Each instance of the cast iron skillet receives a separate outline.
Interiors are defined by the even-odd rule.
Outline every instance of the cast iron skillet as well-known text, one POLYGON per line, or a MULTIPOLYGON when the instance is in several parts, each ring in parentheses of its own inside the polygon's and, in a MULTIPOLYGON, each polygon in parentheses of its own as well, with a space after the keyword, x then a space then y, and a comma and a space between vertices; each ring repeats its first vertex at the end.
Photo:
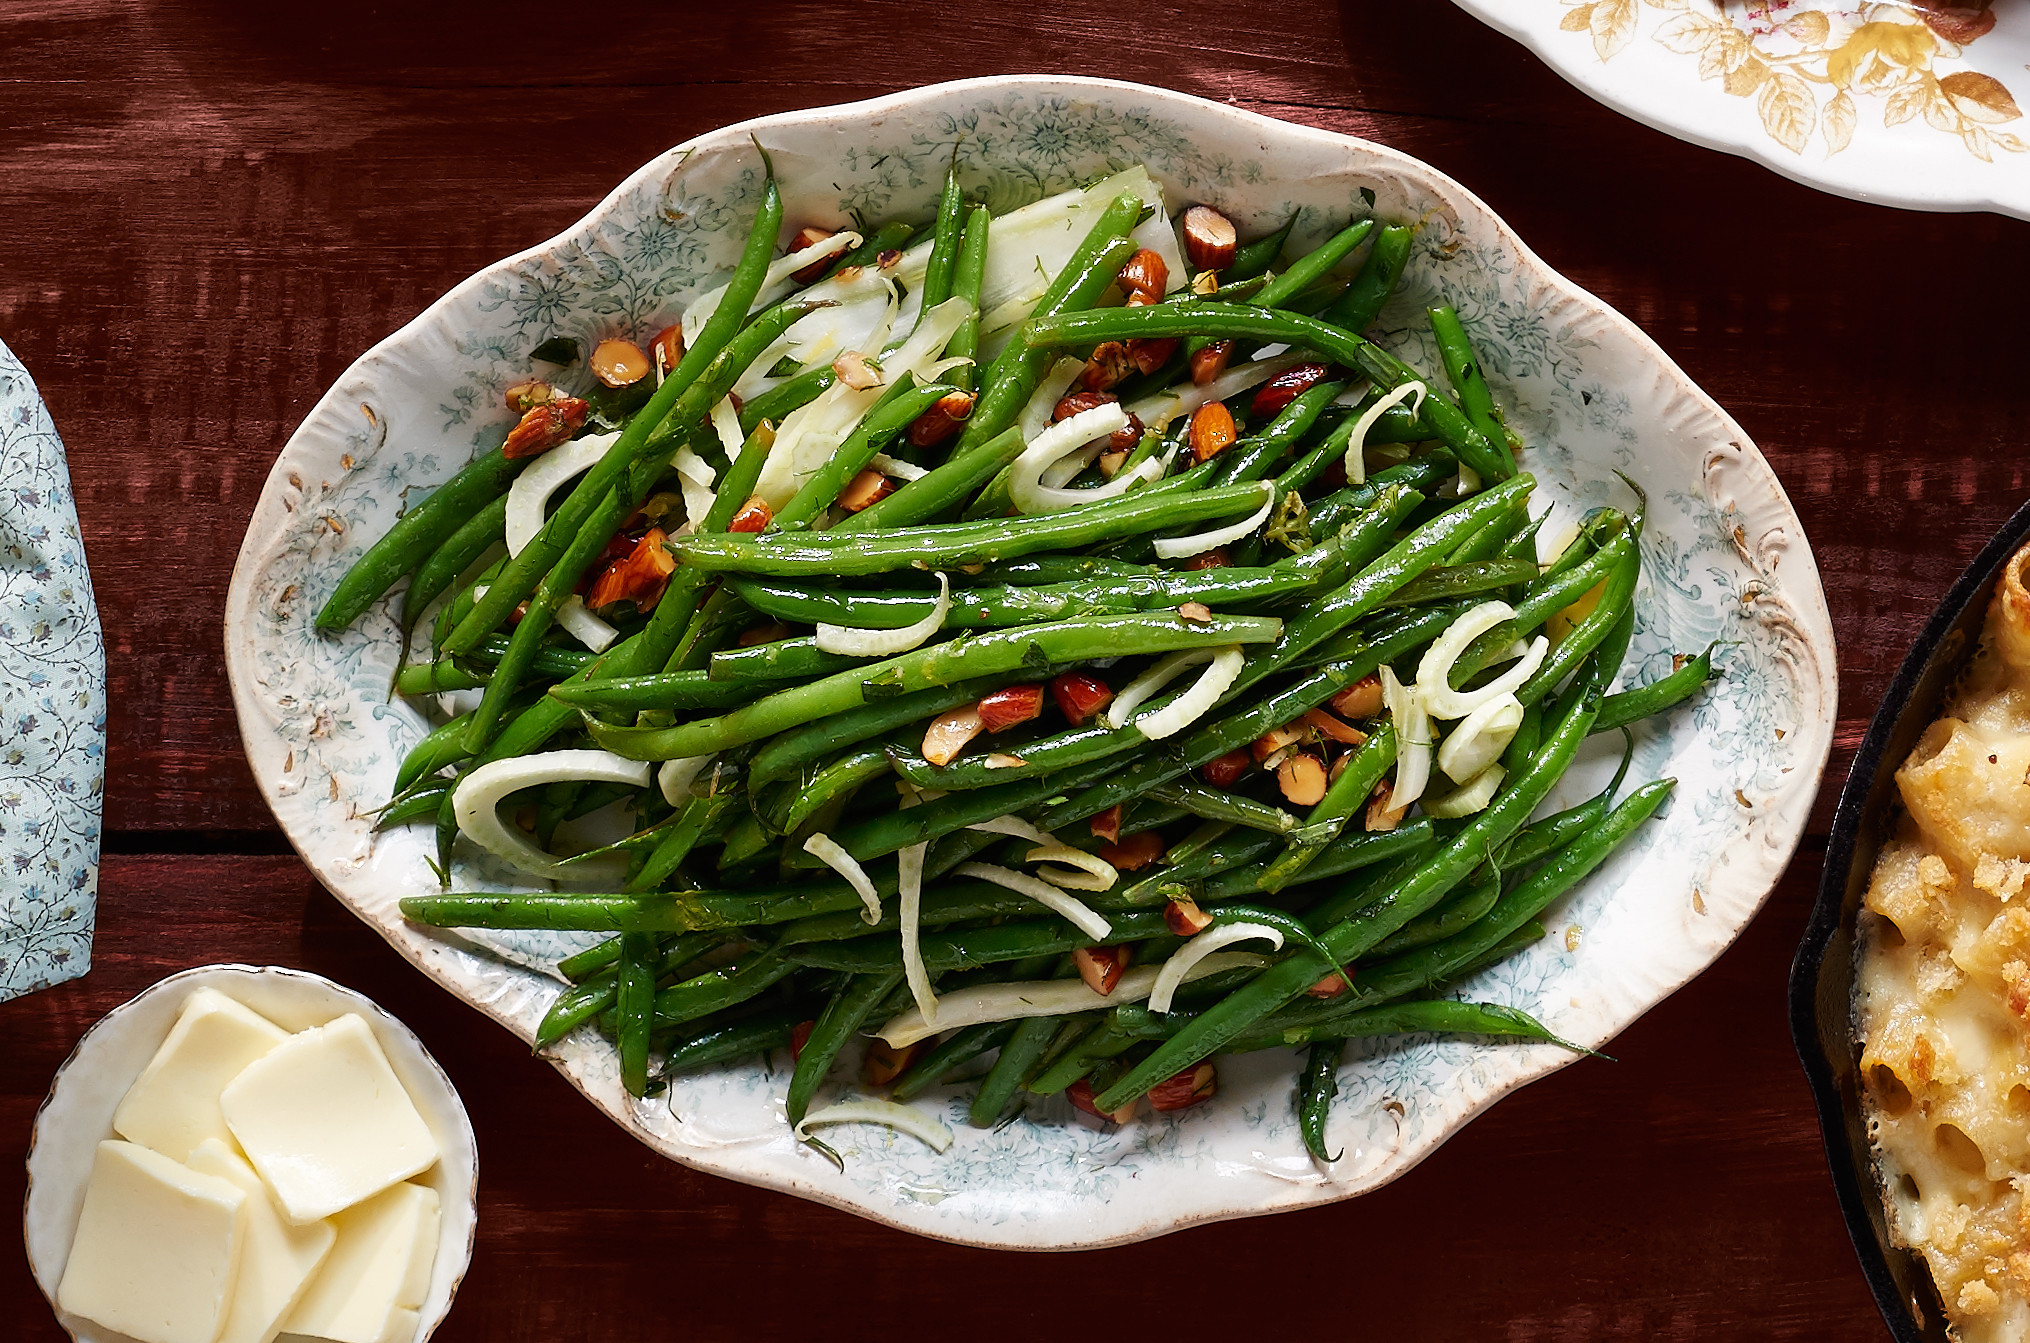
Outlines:
POLYGON ((1789 987, 1792 1033, 1815 1097, 1835 1188, 1866 1278, 1897 1343, 1946 1343, 1945 1323, 1937 1294, 1921 1256, 1891 1244, 1860 1103, 1859 1050, 1853 1036, 1851 1000, 1857 913, 1898 799, 1893 776, 1926 728, 1939 716, 1951 686, 1977 646, 1990 599, 2005 564, 2030 534, 2030 503, 2019 510, 1959 577, 1902 664, 1874 716, 1841 795, 1826 852, 1819 896, 1793 966, 1789 987))

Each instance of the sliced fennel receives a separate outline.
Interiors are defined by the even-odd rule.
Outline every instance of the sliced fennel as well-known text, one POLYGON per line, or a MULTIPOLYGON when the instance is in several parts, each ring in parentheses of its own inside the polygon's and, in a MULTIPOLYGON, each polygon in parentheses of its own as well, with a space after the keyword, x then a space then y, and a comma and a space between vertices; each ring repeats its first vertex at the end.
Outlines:
POLYGON ((1488 701, 1454 726, 1439 747, 1436 756, 1438 768, 1457 783, 1465 783, 1500 758, 1522 723, 1524 715, 1523 707, 1512 693, 1488 701))
POLYGON ((460 832, 487 851, 534 876, 555 879, 576 873, 498 816, 498 805, 516 791, 558 782, 612 783, 648 786, 650 767, 647 762, 629 761, 603 750, 580 749, 547 752, 493 761, 474 768, 460 780, 453 794, 453 809, 460 832))
POLYGON ((1364 483, 1364 452, 1367 435, 1385 412, 1407 399, 1412 400, 1411 413, 1418 414, 1428 392, 1426 384, 1412 380, 1393 389, 1379 398, 1354 424, 1344 461, 1346 477, 1350 484, 1364 483))
POLYGON ((1262 481, 1262 502, 1255 512, 1242 521, 1220 528, 1190 536, 1156 539, 1152 544, 1158 558, 1173 559, 1197 555, 1245 538, 1267 521, 1276 501, 1276 488, 1273 481, 1262 481))
POLYGON ((815 628, 815 644, 823 652, 860 657, 889 657, 916 648, 941 630, 950 609, 950 584, 947 574, 938 572, 940 591, 930 613, 920 620, 903 627, 888 629, 866 629, 819 622, 815 628))
POLYGON ((1214 926, 1197 933, 1160 966, 1149 996, 1148 1005, 1151 1011, 1165 1014, 1170 1011, 1175 993, 1195 966, 1224 946, 1242 940, 1266 940, 1277 950, 1284 944, 1281 931, 1267 924, 1241 922, 1214 926))
POLYGON ((955 875, 975 877, 1030 897, 1067 920, 1089 937, 1103 940, 1111 934, 1111 924, 1105 918, 1059 888, 1034 876, 997 865, 968 862, 953 868, 955 875))
POLYGON ((867 1099, 840 1102, 808 1115, 794 1129, 798 1140, 807 1139, 810 1129, 842 1124, 865 1123, 891 1128, 917 1138, 938 1153, 948 1150, 954 1139, 951 1130, 932 1116, 914 1107, 889 1100, 867 1099))
POLYGON ((843 878, 861 899, 865 907, 862 913, 862 920, 871 925, 879 922, 881 915, 878 893, 873 883, 859 863, 842 846, 820 831, 808 837, 803 846, 804 850, 830 867, 843 878))

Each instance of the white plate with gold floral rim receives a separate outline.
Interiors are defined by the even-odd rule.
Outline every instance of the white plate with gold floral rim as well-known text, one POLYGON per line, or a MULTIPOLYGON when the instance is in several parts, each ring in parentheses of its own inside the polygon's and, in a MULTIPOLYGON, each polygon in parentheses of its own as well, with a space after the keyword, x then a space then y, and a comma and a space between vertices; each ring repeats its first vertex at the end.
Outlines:
POLYGON ((2030 125, 2022 116, 2030 97, 2030 7, 2017 0, 1926 1, 1856 4, 1825 0, 1455 0, 1461 7, 1525 45, 1573 85, 1623 114, 1692 143, 1748 157, 1791 179, 1837 194, 1882 204, 1937 211, 1989 210, 2030 219, 2030 125))
MULTIPOLYGON (((500 390, 526 373, 530 349, 553 336, 647 338, 677 316, 677 299, 737 256, 760 178, 757 140, 782 176, 790 222, 928 216, 955 144, 966 188, 1001 209, 1141 161, 1161 180, 1171 207, 1209 200, 1258 232, 1301 210, 1299 246, 1363 212, 1423 221, 1404 287, 1376 326, 1385 341, 1425 367, 1437 366, 1421 313, 1442 293, 1458 306, 1549 502, 1572 509, 1626 496, 1617 469, 1648 489, 1647 578, 1629 676, 1654 677, 1678 651, 1730 640, 1725 678, 1699 703, 1639 730, 1634 772, 1682 781, 1665 815, 1547 917, 1553 934, 1468 985, 1475 996, 1531 1010, 1564 1037, 1597 1046, 1713 961, 1755 914, 1793 851, 1827 756, 1836 698, 1833 632, 1810 550, 1778 481, 1743 431, 1635 326, 1553 272, 1461 185, 1391 149, 1168 92, 1110 81, 1034 76, 948 83, 867 102, 767 117, 702 136, 654 160, 562 235, 467 280, 356 362, 312 411, 281 453, 249 527, 228 598, 225 639, 235 701, 252 771, 293 843, 336 896, 431 977, 526 1040, 561 986, 548 967, 585 941, 552 934, 448 934, 405 924, 396 900, 438 889, 424 829, 373 834, 368 814, 387 797, 396 763, 429 725, 387 693, 401 643, 391 614, 378 608, 340 637, 319 636, 311 618, 348 564, 413 499, 506 433, 500 390)), ((987 1246, 1053 1250, 1133 1241, 1201 1222, 1339 1200, 1386 1184, 1505 1092, 1572 1061, 1562 1049, 1418 1037, 1358 1043, 1348 1050, 1330 1143, 1343 1157, 1321 1170, 1303 1152, 1290 1104, 1293 1056, 1282 1050, 1225 1060, 1213 1102, 1120 1127, 1090 1125, 1056 1100, 995 1131, 964 1125, 965 1088, 944 1089, 920 1102, 952 1122, 958 1141, 942 1155, 888 1129, 836 1128, 844 1171, 794 1142, 781 1114, 785 1070, 757 1062, 679 1081, 665 1097, 630 1102, 603 1041, 581 1032, 549 1057, 597 1106, 657 1150, 685 1164, 835 1205, 925 1235, 987 1246)), ((452 879, 458 889, 497 889, 508 876, 460 843, 452 879)), ((1562 803, 1597 790, 1616 750, 1604 739, 1563 787, 1562 803)))

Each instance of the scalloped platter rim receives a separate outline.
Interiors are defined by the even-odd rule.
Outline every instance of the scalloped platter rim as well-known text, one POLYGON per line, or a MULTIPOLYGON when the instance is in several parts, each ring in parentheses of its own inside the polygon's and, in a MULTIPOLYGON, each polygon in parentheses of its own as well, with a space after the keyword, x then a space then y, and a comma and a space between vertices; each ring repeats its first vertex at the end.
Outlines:
MULTIPOLYGON (((1297 245, 1366 210, 1424 223, 1402 290, 1376 325, 1386 343, 1435 368, 1421 311, 1442 292, 1461 309, 1496 392, 1533 448, 1525 457, 1551 507, 1575 511, 1627 495, 1616 468, 1648 487, 1647 576, 1632 662, 1643 680, 1670 668, 1672 653, 1731 638, 1725 678, 1699 703, 1637 731, 1636 776, 1677 775, 1679 794, 1636 841, 1546 916, 1552 935, 1469 985, 1474 995, 1531 1009, 1563 1037, 1597 1047, 1718 957, 1761 906, 1797 842, 1829 751, 1837 688, 1831 624, 1808 543, 1775 475, 1742 430, 1631 323, 1549 269, 1477 198, 1435 170, 1386 147, 1135 84, 1025 75, 936 85, 861 103, 765 117, 698 137, 650 162, 566 233, 467 279, 359 360, 313 409, 280 454, 248 529, 228 597, 225 638, 238 719, 255 778, 295 847, 334 894, 428 976, 527 1040, 560 985, 546 967, 581 943, 546 934, 445 934, 404 924, 396 899, 436 889, 425 834, 373 834, 366 813, 386 798, 396 762, 428 725, 387 691, 401 644, 391 615, 377 608, 339 638, 318 637, 310 619, 361 544, 385 531, 408 489, 432 487, 506 432, 498 391, 526 371, 528 351, 551 335, 648 337, 672 319, 682 295, 735 257, 758 182, 755 140, 769 150, 785 185, 789 221, 927 215, 956 142, 968 191, 1001 209, 1140 161, 1163 183, 1171 206, 1210 200, 1258 230, 1300 211, 1297 245)), ((952 1121, 959 1140, 942 1156, 889 1129, 835 1128, 844 1171, 794 1143, 782 1117, 782 1073, 758 1063, 679 1081, 665 1098, 628 1101, 606 1046, 580 1032, 548 1057, 599 1108, 658 1152, 687 1165, 837 1206, 918 1234, 992 1248, 1075 1249, 1135 1241, 1199 1223, 1333 1201, 1387 1184, 1501 1095, 1572 1060, 1562 1049, 1416 1037, 1350 1046, 1330 1138, 1343 1159, 1322 1171, 1304 1155, 1289 1106, 1292 1055, 1282 1050, 1226 1059, 1213 1102, 1115 1129, 1078 1115, 1058 1098, 995 1131, 965 1127, 963 1091, 933 1091, 921 1103, 952 1121)), ((1598 740, 1552 800, 1574 802, 1604 783, 1619 745, 1598 740)), ((460 844, 454 886, 501 889, 512 879, 460 844)))
POLYGON ((1847 198, 1924 211, 1990 211, 2030 220, 2030 128, 2020 102, 2030 100, 2030 6, 1981 3, 1960 7, 1832 0, 1786 0, 1711 13, 1684 0, 1453 0, 1460 8, 1523 45, 1569 83, 1621 114, 1684 141, 1750 159, 1791 180, 1847 198))

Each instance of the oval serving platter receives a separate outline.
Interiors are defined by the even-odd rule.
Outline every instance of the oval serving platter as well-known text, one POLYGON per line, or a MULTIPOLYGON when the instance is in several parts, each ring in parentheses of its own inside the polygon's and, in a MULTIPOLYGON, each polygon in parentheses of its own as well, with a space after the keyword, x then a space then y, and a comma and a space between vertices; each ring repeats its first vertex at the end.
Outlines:
MULTIPOLYGON (((1836 699, 1833 633, 1808 544, 1774 474, 1742 430, 1631 323, 1550 270, 1474 196, 1436 171, 1388 148, 1144 86, 1033 75, 957 82, 850 105, 766 117, 701 136, 654 160, 564 234, 468 279, 356 363, 316 406, 282 451, 251 521, 228 597, 225 638, 235 701, 252 770, 294 845, 338 898, 445 988, 527 1039, 561 984, 546 968, 584 943, 548 934, 444 934, 404 924, 396 900, 437 889, 428 834, 370 830, 402 753, 427 729, 421 714, 388 696, 402 641, 391 616, 379 608, 338 638, 317 635, 311 618, 352 558, 416 498, 506 433, 500 390, 527 372, 529 351, 551 336, 648 338, 739 252, 767 149, 784 184, 789 224, 928 214, 955 147, 967 192, 1001 210, 1141 161, 1164 185, 1171 208, 1208 200, 1253 234, 1301 212, 1295 248, 1364 212, 1423 221, 1416 255, 1378 333, 1414 363, 1437 368, 1422 311, 1442 293, 1460 308, 1499 398, 1528 442, 1541 496, 1572 512, 1628 496, 1617 469, 1648 491, 1647 584, 1627 680, 1670 670, 1672 655, 1726 639, 1725 676, 1696 704, 1638 730, 1634 775, 1681 780, 1665 815, 1547 917, 1554 934, 1473 982, 1472 995, 1530 1010, 1563 1037, 1596 1047, 1713 961, 1755 914, 1794 849, 1828 752, 1836 699)), ((1353 1043, 1329 1141, 1345 1155, 1322 1171, 1304 1154, 1290 1107, 1292 1058, 1282 1050, 1224 1060, 1214 1102, 1116 1129, 1079 1120, 1060 1099, 992 1132, 965 1127, 963 1091, 934 1092, 922 1102, 953 1122, 958 1142, 942 1156, 888 1129, 838 1129, 843 1172, 793 1141, 782 1117, 783 1074, 760 1063, 680 1080, 666 1097, 629 1101, 605 1042, 579 1035, 560 1043, 551 1061, 600 1108, 659 1152, 688 1165, 814 1199, 929 1236, 996 1248, 1071 1249, 1133 1241, 1202 1222, 1338 1200, 1388 1183, 1507 1091, 1573 1060, 1565 1050, 1423 1037, 1353 1043)), ((1553 802, 1576 801, 1605 782, 1620 743, 1602 738, 1553 802)), ((513 889, 511 876, 460 844, 454 888, 513 889)))
POLYGON ((1686 0, 1454 0, 1461 8, 1525 46, 1575 87, 1622 114, 1685 141, 1751 159, 1786 177, 1836 195, 1919 210, 1996 212, 2030 219, 2030 61, 2030 7, 2004 0, 1780 0, 1776 3, 1716 4, 1686 0))

